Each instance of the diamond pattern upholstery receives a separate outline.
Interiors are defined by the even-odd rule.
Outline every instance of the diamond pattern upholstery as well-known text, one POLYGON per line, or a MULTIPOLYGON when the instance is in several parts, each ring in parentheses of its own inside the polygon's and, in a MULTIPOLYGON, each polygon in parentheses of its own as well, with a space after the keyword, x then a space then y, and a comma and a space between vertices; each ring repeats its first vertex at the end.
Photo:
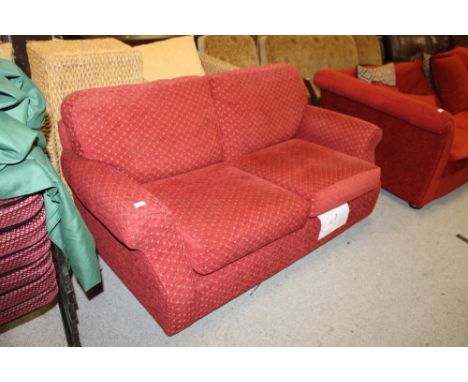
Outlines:
POLYGON ((184 233, 192 266, 196 271, 202 274, 211 273, 275 240, 304 226, 308 215, 308 203, 300 197, 270 183, 235 168, 224 165, 220 165, 145 185, 151 192, 169 208, 180 231, 184 233))
POLYGON ((297 139, 293 139, 286 142, 264 149, 243 157, 232 164, 246 171, 296 193, 309 201, 310 216, 316 216, 340 205, 380 186, 380 169, 371 163, 331 150, 323 146, 297 139))
POLYGON ((121 170, 140 182, 146 182, 196 169, 222 160, 222 151, 214 108, 207 79, 203 77, 189 77, 174 81, 167 80, 133 86, 131 85, 76 92, 67 97, 62 104, 62 122, 67 125, 67 129, 74 151, 85 158, 106 163, 121 170), (158 160, 148 160, 148 158, 158 158, 158 160))
POLYGON ((348 116, 332 111, 311 106, 307 106, 296 137, 318 144, 373 163, 375 160, 375 148, 382 138, 382 131, 376 126, 359 119, 348 116))
POLYGON ((190 77, 137 85, 83 91, 69 96, 62 106, 63 120, 59 128, 63 145, 62 166, 81 213, 94 235, 99 253, 160 324, 168 336, 178 332, 198 319, 321 245, 369 214, 374 207, 379 191, 378 170, 372 163, 374 147, 380 138, 378 129, 373 125, 328 112, 306 111, 307 95, 299 73, 286 64, 232 71, 200 78, 190 77), (310 213, 326 208, 342 201, 350 202, 350 213, 347 224, 319 241, 320 221, 310 213), (341 139, 339 131, 344 133, 348 142, 341 139))
POLYGON ((227 74, 219 74, 211 76, 210 80, 214 102, 220 126, 225 160, 230 160, 245 154, 291 138, 295 135, 307 102, 307 92, 301 78, 293 67, 286 65, 276 65, 272 66, 246 69, 242 71, 234 71, 227 74))

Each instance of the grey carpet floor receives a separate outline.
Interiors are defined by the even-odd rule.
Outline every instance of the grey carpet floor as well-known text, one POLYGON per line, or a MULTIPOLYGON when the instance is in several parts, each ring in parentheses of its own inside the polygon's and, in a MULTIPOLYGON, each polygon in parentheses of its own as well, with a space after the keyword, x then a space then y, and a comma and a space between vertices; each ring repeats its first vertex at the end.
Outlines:
MULTIPOLYGON (((468 183, 452 193, 418 211, 410 208, 404 202, 383 190, 373 214, 326 245, 318 249, 260 285, 230 302, 173 337, 167 337, 152 318, 102 260, 104 291, 89 301, 77 285, 81 338, 84 346, 468 346, 468 244, 457 238, 457 233, 468 237, 468 183)), ((57 304, 42 312, 16 321, 0 330, 0 346, 65 346, 66 342, 57 304)))

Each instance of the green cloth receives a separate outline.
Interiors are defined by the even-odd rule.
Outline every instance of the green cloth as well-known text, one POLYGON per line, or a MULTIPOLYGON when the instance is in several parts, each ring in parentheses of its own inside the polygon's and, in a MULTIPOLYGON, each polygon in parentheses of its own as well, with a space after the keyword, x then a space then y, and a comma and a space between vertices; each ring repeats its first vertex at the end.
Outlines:
POLYGON ((45 139, 40 130, 44 120, 45 106, 45 101, 43 96, 33 83, 16 65, 9 61, 0 59, 0 200, 37 193, 43 192, 49 238, 63 253, 76 277, 85 291, 100 283, 101 279, 94 240, 76 208, 70 195, 56 173, 43 150, 46 144, 45 139))

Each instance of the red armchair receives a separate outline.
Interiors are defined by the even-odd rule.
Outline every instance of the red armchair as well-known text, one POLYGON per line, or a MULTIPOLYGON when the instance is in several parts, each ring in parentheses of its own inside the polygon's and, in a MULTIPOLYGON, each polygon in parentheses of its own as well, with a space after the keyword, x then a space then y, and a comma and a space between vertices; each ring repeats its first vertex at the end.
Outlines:
POLYGON ((176 333, 196 320, 272 275, 337 235, 372 212, 380 190, 380 169, 373 164, 374 150, 381 137, 380 129, 369 123, 307 105, 307 93, 299 74, 292 66, 273 65, 224 73, 203 77, 189 77, 143 84, 79 91, 67 97, 62 106, 62 120, 59 129, 63 147, 62 164, 64 173, 73 191, 76 203, 95 237, 99 253, 160 324, 168 336, 176 333), (320 215, 345 203, 349 206, 349 216, 343 225, 319 239, 321 228, 320 215))
MULTIPOLYGON (((367 83, 356 78, 354 70, 337 71, 325 70, 316 74, 315 82, 321 89, 321 107, 354 116, 378 125, 383 131, 383 138, 376 151, 376 163, 382 168, 382 187, 405 200, 413 207, 420 208, 434 199, 442 196, 468 181, 468 99, 465 94, 468 89, 468 83, 461 85, 459 73, 454 86, 449 86, 448 93, 455 96, 456 109, 452 108, 431 89, 424 75, 422 62, 417 62, 396 64, 396 88, 391 88, 383 85, 367 83), (442 107, 454 112, 443 111, 442 107)), ((446 56, 459 56, 468 69, 467 49, 457 48, 450 52, 433 57, 433 68, 446 56)), ((446 89, 446 79, 441 77, 440 73, 434 73, 436 90, 446 89)))

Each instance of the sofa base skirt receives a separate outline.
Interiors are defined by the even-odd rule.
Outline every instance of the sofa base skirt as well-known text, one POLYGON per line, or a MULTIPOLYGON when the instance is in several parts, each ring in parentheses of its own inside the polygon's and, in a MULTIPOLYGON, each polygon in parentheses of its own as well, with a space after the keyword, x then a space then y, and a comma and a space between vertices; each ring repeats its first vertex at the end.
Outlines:
POLYGON ((83 217, 95 238, 99 254, 161 326, 167 335, 173 335, 207 314, 265 280, 332 239, 371 213, 376 203, 380 189, 375 189, 349 202, 350 213, 346 224, 319 241, 320 222, 318 218, 310 218, 304 227, 275 241, 208 275, 202 275, 192 271, 187 276, 191 281, 187 283, 193 290, 193 301, 174 307, 177 303, 170 300, 164 290, 157 272, 164 272, 166 269, 157 269, 150 259, 138 251, 131 251, 122 244, 76 199, 76 203, 83 217), (169 314, 166 312, 178 312, 169 314))

